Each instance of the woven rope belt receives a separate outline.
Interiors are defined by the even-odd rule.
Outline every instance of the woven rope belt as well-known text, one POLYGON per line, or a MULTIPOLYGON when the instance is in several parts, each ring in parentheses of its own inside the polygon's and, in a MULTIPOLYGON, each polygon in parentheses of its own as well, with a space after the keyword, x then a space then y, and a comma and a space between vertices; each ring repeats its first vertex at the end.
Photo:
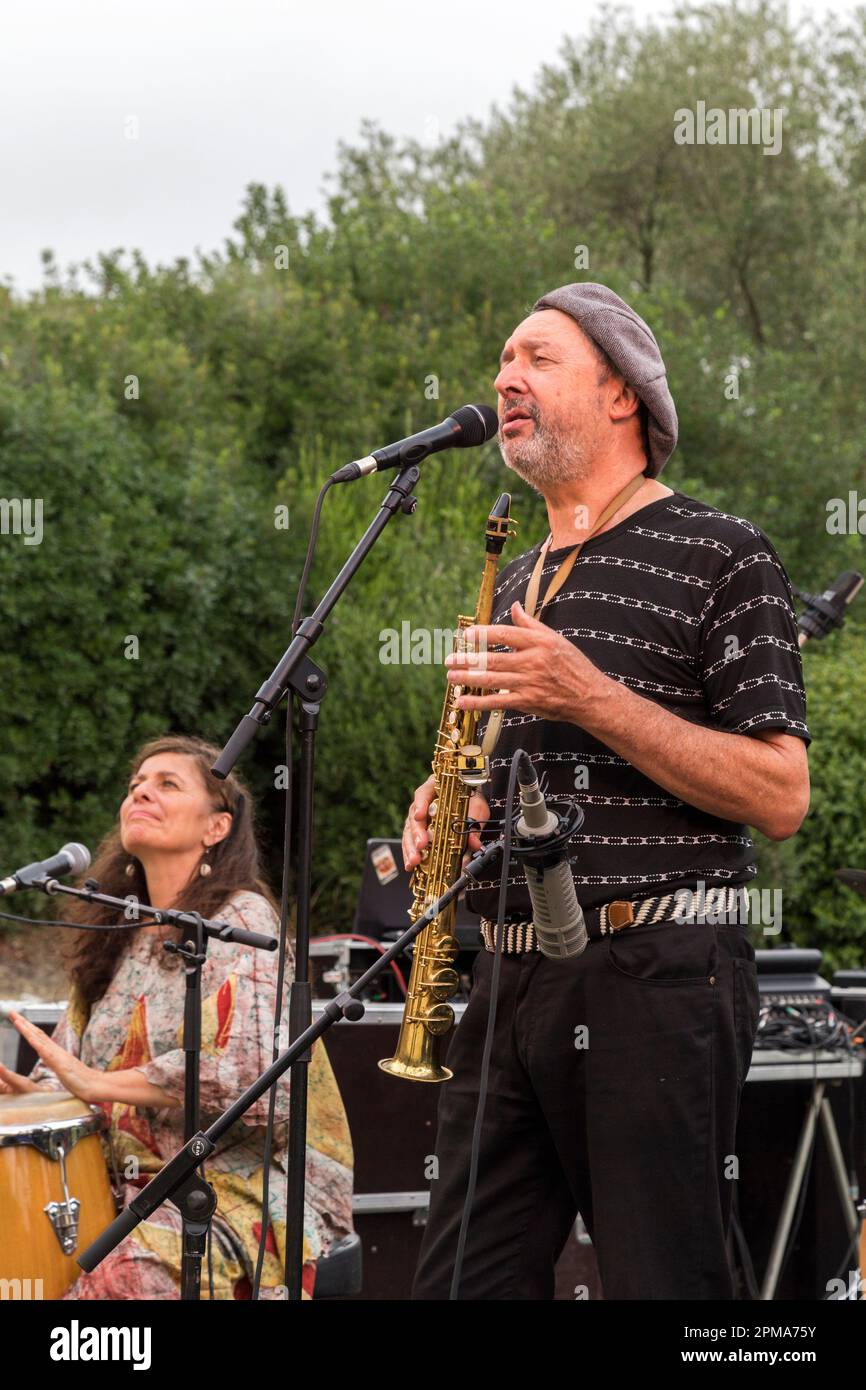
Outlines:
MULTIPOLYGON (((748 919, 748 897, 744 887, 719 888, 699 892, 683 889, 671 894, 634 901, 618 900, 584 912, 588 935, 592 939, 600 939, 609 934, 633 926, 648 925, 666 920, 702 923, 707 917, 716 922, 725 919, 745 923, 748 919)), ((505 919, 503 948, 505 953, 514 954, 539 950, 532 921, 505 919)), ((496 922, 482 916, 480 920, 480 929, 485 948, 489 951, 495 951, 496 922)))

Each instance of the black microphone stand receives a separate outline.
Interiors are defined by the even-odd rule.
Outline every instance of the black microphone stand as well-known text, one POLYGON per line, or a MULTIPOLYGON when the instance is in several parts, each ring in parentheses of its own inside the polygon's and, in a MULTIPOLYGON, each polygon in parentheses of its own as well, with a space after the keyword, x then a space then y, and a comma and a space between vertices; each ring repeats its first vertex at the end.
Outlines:
MULTIPOLYGON (((389 521, 398 513, 413 514, 418 504, 411 492, 421 476, 417 463, 423 456, 415 444, 411 456, 392 483, 376 515, 310 617, 300 623, 293 640, 272 673, 257 692, 252 710, 240 721, 211 770, 220 779, 227 777, 238 759, 290 689, 299 700, 301 737, 295 969, 289 997, 289 1042, 308 1036, 312 1017, 309 960, 315 749, 320 705, 328 687, 325 672, 311 661, 307 653, 324 632, 324 623, 389 521)), ((290 1094, 287 1166, 286 1257, 288 1298, 296 1301, 302 1298, 303 1233, 304 1215, 308 1077, 309 1051, 304 1051, 294 1072, 290 1094)))
MULTIPOLYGON (((99 892, 95 880, 88 880, 84 889, 58 883, 56 879, 48 878, 31 884, 51 895, 60 893, 124 910, 125 914, 133 913, 132 921, 136 923, 141 913, 157 922, 192 930, 182 944, 171 941, 164 942, 164 949, 183 958, 186 981, 183 1030, 184 1070, 184 1141, 187 1145, 198 1132, 200 1121, 201 971, 206 958, 208 939, 215 938, 270 951, 276 950, 278 940, 218 921, 202 918, 200 914, 172 909, 157 909, 132 898, 121 899, 99 892)), ((205 1253, 210 1223, 217 1204, 216 1192, 202 1174, 190 1173, 190 1178, 172 1199, 182 1218, 181 1296, 186 1302, 200 1299, 202 1259, 205 1253)))
POLYGON ((183 1211, 182 1203, 188 1194, 200 1192, 204 1185, 196 1176, 196 1168, 212 1154, 218 1141, 279 1078, 289 1068, 305 1060, 313 1043, 342 1018, 353 1022, 363 1017, 365 1010, 361 997, 369 984, 468 886, 473 885, 501 854, 505 840, 501 837, 476 854, 459 878, 387 949, 349 989, 325 1003, 322 1015, 307 1026, 288 1048, 205 1132, 196 1133, 101 1234, 76 1259, 83 1271, 90 1272, 142 1221, 169 1199, 183 1211))

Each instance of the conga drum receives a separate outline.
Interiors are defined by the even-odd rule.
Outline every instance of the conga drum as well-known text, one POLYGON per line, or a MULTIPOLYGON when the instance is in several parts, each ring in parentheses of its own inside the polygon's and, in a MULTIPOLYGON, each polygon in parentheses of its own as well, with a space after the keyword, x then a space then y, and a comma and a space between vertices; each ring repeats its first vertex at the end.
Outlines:
POLYGON ((60 1299, 82 1272, 75 1259, 117 1215, 99 1133, 106 1124, 103 1113, 66 1092, 36 1091, 14 1096, 0 1096, 0 1296, 5 1298, 60 1299))

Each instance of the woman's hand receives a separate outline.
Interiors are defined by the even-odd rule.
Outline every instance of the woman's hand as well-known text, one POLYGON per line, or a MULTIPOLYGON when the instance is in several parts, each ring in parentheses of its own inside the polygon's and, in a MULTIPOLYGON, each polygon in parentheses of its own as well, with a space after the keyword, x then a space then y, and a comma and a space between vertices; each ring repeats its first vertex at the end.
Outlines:
POLYGON ((40 1090, 40 1086, 29 1078, 15 1072, 0 1064, 0 1094, 22 1094, 40 1090))
MULTIPOLYGON (((78 1058, 57 1044, 41 1029, 19 1014, 12 1012, 8 1015, 19 1032, 68 1091, 89 1103, 96 1100, 101 1072, 87 1066, 78 1058)), ((41 1089, 36 1084, 3 1068, 0 1077, 13 1092, 41 1089), (19 1086, 16 1082, 26 1083, 19 1086)))
MULTIPOLYGON (((173 1108, 182 1106, 184 1102, 149 1081, 135 1068, 108 1072, 89 1067, 78 1058, 57 1044, 42 1030, 21 1015, 10 1012, 9 1017, 19 1032, 68 1091, 89 1104, 108 1102, 155 1108, 173 1108)), ((43 1089, 39 1085, 5 1068, 0 1068, 0 1092, 7 1091, 11 1093, 43 1089)))

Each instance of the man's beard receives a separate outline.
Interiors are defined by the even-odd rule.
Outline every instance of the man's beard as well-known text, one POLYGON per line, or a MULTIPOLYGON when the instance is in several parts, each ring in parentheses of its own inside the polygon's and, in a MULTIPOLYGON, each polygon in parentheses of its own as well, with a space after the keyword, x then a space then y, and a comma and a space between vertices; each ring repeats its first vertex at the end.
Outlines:
POLYGON ((500 429, 498 444, 503 460, 517 475, 533 487, 542 490, 545 485, 558 484, 587 477, 591 470, 591 454, 586 445, 586 439, 573 431, 566 432, 542 423, 533 415, 533 429, 528 438, 512 438, 505 443, 500 429))

